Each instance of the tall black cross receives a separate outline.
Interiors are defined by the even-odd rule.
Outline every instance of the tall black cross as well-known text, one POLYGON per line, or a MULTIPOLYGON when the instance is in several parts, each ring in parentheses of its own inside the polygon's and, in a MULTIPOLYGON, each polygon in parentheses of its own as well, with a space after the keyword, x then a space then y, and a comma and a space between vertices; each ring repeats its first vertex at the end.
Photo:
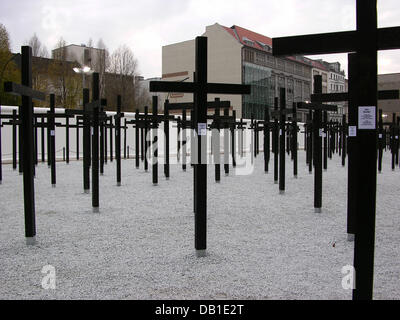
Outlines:
POLYGON ((92 148, 92 154, 91 158, 92 164, 92 208, 93 212, 98 213, 99 211, 99 111, 101 104, 99 96, 99 73, 92 73, 92 102, 85 105, 85 110, 92 113, 91 130, 92 140, 91 144, 92 148))
MULTIPOLYGON (((183 162, 182 166, 184 171, 186 170, 186 128, 188 124, 186 122, 186 110, 193 110, 195 104, 191 102, 175 103, 170 103, 166 99, 164 109, 166 114, 171 110, 182 110, 182 114, 183 118, 181 122, 180 118, 177 119, 178 125, 178 155, 180 151, 180 141, 179 136, 181 127, 183 130, 183 135, 185 140, 181 142, 183 142, 183 162)), ((214 98, 216 100, 207 102, 207 109, 215 109, 215 115, 213 116, 214 124, 219 124, 220 117, 219 114, 219 108, 230 108, 230 101, 222 101, 218 98, 214 98), (218 112, 218 116, 216 115, 218 112)), ((216 174, 216 181, 219 181, 219 170, 220 162, 221 161, 217 160, 218 163, 215 162, 216 174)), ((168 161, 169 153, 169 147, 166 147, 166 156, 167 154, 166 162, 168 161)), ((169 132, 166 131, 166 141, 169 142, 169 132)), ((169 176, 169 162, 164 166, 168 166, 168 178, 169 176)), ((215 130, 217 130, 219 136, 219 127, 215 130)), ((207 116, 207 120, 211 117, 207 116)), ((217 149, 219 151, 219 143, 217 149)), ((214 154, 214 158, 218 155, 214 154)))
MULTIPOLYGON (((286 122, 286 115, 292 113, 292 109, 286 109, 286 88, 280 88, 279 93, 279 102, 280 110, 277 109, 277 105, 275 102, 275 109, 270 113, 275 119, 277 125, 277 120, 279 117, 279 137, 278 134, 278 126, 276 129, 275 138, 275 147, 278 148, 278 142, 279 144, 279 151, 275 153, 275 158, 276 160, 279 154, 279 193, 284 195, 285 189, 285 144, 286 122)), ((275 174, 277 171, 277 160, 275 162, 275 174)))
MULTIPOLYGON (((55 112, 55 96, 54 94, 50 94, 50 108, 49 117, 48 121, 50 129, 50 154, 47 156, 51 158, 51 181, 52 187, 56 187, 56 155, 55 134, 55 116, 54 118, 55 112)), ((68 117, 65 119, 69 119, 68 117)))
MULTIPOLYGON (((121 119, 124 115, 125 114, 121 113, 122 100, 121 95, 117 95, 117 112, 115 116, 114 115, 115 121, 115 144, 116 158, 117 182, 117 186, 121 186, 121 119)), ((136 148, 136 157, 138 157, 138 151, 136 148)), ((138 143, 135 144, 138 146, 138 143)))
POLYGON ((293 166, 293 170, 294 178, 297 178, 298 168, 298 139, 297 137, 299 129, 297 123, 297 105, 294 101, 293 103, 292 112, 292 128, 291 126, 292 133, 291 146, 292 152, 293 166))
POLYGON ((23 158, 23 178, 24 200, 25 224, 25 235, 27 244, 35 244, 36 229, 35 216, 34 185, 34 161, 33 156, 34 152, 33 139, 33 112, 32 99, 41 100, 45 100, 45 96, 44 93, 32 90, 32 48, 28 46, 21 46, 21 85, 11 82, 4 82, 4 91, 13 94, 22 96, 21 121, 21 136, 23 136, 22 145, 23 150, 22 154, 23 158))
POLYGON ((356 216, 357 226, 354 251, 354 265, 356 272, 355 288, 353 292, 353 299, 371 300, 373 296, 373 276, 375 232, 376 194, 376 165, 377 151, 376 144, 377 140, 376 119, 377 93, 377 50, 400 49, 400 27, 377 28, 377 7, 376 0, 357 0, 357 31, 352 31, 281 38, 273 38, 273 55, 284 55, 303 54, 307 55, 348 52, 357 52, 358 75, 359 79, 357 96, 359 117, 357 139, 361 161, 357 169, 360 173, 358 177, 357 191, 364 196, 357 198, 357 212, 356 216))
MULTIPOLYGON (((321 125, 322 111, 336 111, 338 106, 332 105, 325 105, 318 103, 298 103, 297 107, 300 109, 307 109, 314 110, 313 123, 312 127, 313 129, 313 160, 315 169, 314 172, 314 206, 315 212, 321 213, 322 201, 322 143, 323 129, 321 125)), ((314 75, 314 93, 322 93, 322 75, 314 75)))
POLYGON ((197 134, 198 140, 197 146, 198 148, 198 160, 195 164, 194 189, 196 190, 195 197, 195 247, 197 256, 204 256, 206 252, 206 241, 207 211, 206 207, 207 199, 207 165, 201 158, 206 158, 207 142, 207 94, 250 94, 250 85, 211 83, 207 82, 207 37, 196 37, 195 46, 195 77, 194 82, 190 83, 186 82, 170 82, 154 81, 150 82, 150 92, 175 92, 194 93, 195 130, 197 134))
MULTIPOLYGON (((311 95, 311 102, 315 102, 319 103, 324 102, 331 102, 348 101, 349 108, 348 115, 348 122, 349 132, 347 140, 348 158, 348 166, 347 203, 347 227, 348 239, 352 241, 354 239, 355 229, 355 223, 357 200, 357 185, 358 181, 357 176, 357 172, 358 162, 362 160, 359 158, 358 147, 356 141, 357 132, 356 128, 357 122, 357 90, 359 73, 357 71, 358 66, 356 53, 349 53, 348 58, 349 92, 335 93, 315 93, 311 95)), ((399 90, 380 90, 378 93, 378 100, 399 99, 399 90)), ((346 152, 342 153, 342 165, 344 165, 344 159, 346 152)), ((343 140, 344 146, 347 144, 343 140)))

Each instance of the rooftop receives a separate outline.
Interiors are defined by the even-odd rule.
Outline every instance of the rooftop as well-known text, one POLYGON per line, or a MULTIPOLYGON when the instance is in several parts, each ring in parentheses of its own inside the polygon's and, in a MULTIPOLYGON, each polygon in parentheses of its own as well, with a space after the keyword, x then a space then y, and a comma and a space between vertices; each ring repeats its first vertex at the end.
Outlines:
MULTIPOLYGON (((250 30, 244 28, 236 25, 232 25, 234 26, 230 27, 223 26, 224 29, 238 41, 243 45, 249 47, 257 49, 265 52, 272 53, 272 38, 266 36, 250 30)), ((297 56, 295 57, 291 56, 287 56, 286 58, 293 61, 311 66, 310 59, 305 58, 302 56, 297 56)))

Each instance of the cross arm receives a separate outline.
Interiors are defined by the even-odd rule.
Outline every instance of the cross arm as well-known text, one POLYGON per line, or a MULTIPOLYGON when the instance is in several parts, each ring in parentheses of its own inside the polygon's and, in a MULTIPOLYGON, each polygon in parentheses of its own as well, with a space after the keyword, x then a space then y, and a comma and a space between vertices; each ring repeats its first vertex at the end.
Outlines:
MULTIPOLYGON (((192 102, 188 103, 182 102, 184 103, 169 103, 165 105, 168 107, 168 110, 176 110, 193 109, 193 105, 194 105, 192 102)), ((221 108, 225 108, 230 107, 230 101, 220 101, 218 102, 214 101, 211 101, 207 102, 207 108, 217 108, 217 107, 221 108)))
POLYGON ((378 100, 387 100, 396 99, 396 100, 400 98, 399 90, 382 90, 378 91, 378 100))
MULTIPOLYGON (((274 56, 287 55, 308 55, 321 54, 336 53, 353 52, 357 51, 357 31, 342 31, 344 32, 339 32, 315 34, 274 38, 272 40, 273 54, 274 56)), ((400 27, 389 27, 387 28, 381 28, 377 30, 377 50, 400 49, 400 27)))
POLYGON ((343 32, 339 32, 315 34, 273 38, 272 40, 273 56, 288 55, 308 55, 317 54, 336 53, 351 52, 356 50, 355 46, 356 44, 355 39, 357 35, 356 31, 347 31, 343 32))
POLYGON ((348 93, 346 92, 342 92, 340 93, 331 93, 315 94, 311 94, 311 102, 314 103, 331 102, 335 102, 348 101, 348 93))
POLYGON ((271 110, 271 116, 276 117, 274 116, 278 116, 284 114, 292 114, 293 112, 293 110, 291 109, 279 109, 277 110, 271 110))
MULTIPOLYGON (((341 92, 343 93, 339 93, 317 94, 312 94, 311 97, 311 101, 314 102, 333 102, 348 101, 348 93, 346 92, 341 92)), ((400 98, 399 94, 399 90, 382 90, 378 91, 378 100, 383 100, 398 99, 400 98)))
POLYGON ((386 50, 399 49, 400 47, 400 27, 388 27, 386 28, 382 28, 378 29, 378 49, 381 50, 386 50))
POLYGON ((152 92, 176 92, 189 93, 193 93, 195 90, 195 84, 193 83, 184 82, 164 81, 150 81, 149 86, 149 91, 152 92))
POLYGON ((297 108, 300 109, 310 109, 315 110, 332 111, 337 111, 337 106, 335 105, 331 105, 315 103, 310 103, 298 102, 297 104, 297 108))
POLYGON ((43 101, 45 100, 45 94, 42 92, 34 90, 32 88, 12 82, 5 82, 4 85, 4 91, 6 92, 14 95, 25 96, 31 97, 33 99, 43 101))
POLYGON ((207 83, 206 85, 206 89, 207 93, 218 94, 250 94, 251 92, 251 86, 249 85, 235 84, 215 83, 207 83))

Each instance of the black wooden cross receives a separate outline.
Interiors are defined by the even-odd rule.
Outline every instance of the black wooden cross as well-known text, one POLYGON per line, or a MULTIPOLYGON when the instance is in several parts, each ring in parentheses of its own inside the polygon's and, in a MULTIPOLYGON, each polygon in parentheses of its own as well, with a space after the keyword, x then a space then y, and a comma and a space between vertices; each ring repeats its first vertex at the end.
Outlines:
POLYGON ((56 160, 55 129, 55 96, 54 94, 50 94, 50 108, 49 117, 48 121, 50 130, 50 153, 47 157, 51 157, 51 181, 52 187, 56 187, 56 160))
POLYGON ((382 109, 379 110, 378 123, 378 171, 380 174, 382 170, 382 166, 383 148, 383 118, 382 109))
POLYGON ((91 156, 92 164, 92 208, 93 212, 98 213, 99 211, 99 111, 101 104, 99 96, 99 73, 92 73, 92 102, 85 104, 85 110, 92 113, 92 134, 91 132, 92 138, 92 158, 91 156))
POLYGON ((169 156, 169 134, 170 130, 169 125, 169 110, 168 106, 169 102, 167 99, 164 103, 164 137, 165 141, 164 146, 164 155, 165 159, 164 168, 164 174, 166 179, 168 180, 170 176, 170 170, 169 163, 170 165, 169 156))
POLYGON ((33 156, 34 152, 33 143, 33 114, 32 99, 41 100, 45 100, 45 94, 32 89, 32 48, 28 46, 21 46, 21 85, 10 82, 4 82, 4 91, 13 94, 22 96, 21 120, 21 124, 23 140, 22 144, 23 150, 23 174, 24 196, 25 226, 25 231, 26 243, 30 245, 35 244, 36 228, 34 192, 34 161, 33 156))
POLYGON ((158 96, 154 95, 153 97, 152 95, 152 115, 153 119, 152 124, 152 133, 153 137, 152 148, 152 175, 153 185, 157 185, 158 183, 158 129, 158 96))
POLYGON ((196 37, 195 48, 195 77, 194 82, 190 83, 184 82, 170 82, 154 81, 150 82, 150 92, 179 92, 194 93, 195 130, 198 138, 198 152, 197 154, 198 160, 195 164, 194 188, 196 192, 195 197, 195 247, 197 256, 205 256, 207 244, 206 240, 207 212, 206 206, 207 200, 207 164, 201 159, 206 158, 207 129, 207 94, 250 94, 250 85, 211 83, 207 82, 207 37, 196 37))
MULTIPOLYGON (((181 143, 179 138, 180 134, 180 130, 182 127, 183 131, 184 141, 182 141, 183 151, 183 162, 182 167, 185 172, 186 168, 186 133, 185 133, 187 125, 186 120, 186 110, 193 110, 194 106, 194 102, 170 103, 167 99, 164 105, 165 117, 167 118, 163 121, 169 121, 169 111, 174 110, 181 110, 183 115, 182 121, 178 118, 178 153, 179 155, 181 143)), ((213 109, 219 113, 219 108, 224 107, 230 107, 230 101, 222 101, 218 98, 214 98, 216 100, 207 102, 207 109, 213 109)), ((164 167, 166 177, 169 177, 169 133, 169 129, 166 122, 165 123, 167 130, 165 130, 166 142, 168 146, 166 144, 166 163, 164 167)), ((217 169, 217 163, 216 165, 216 171, 217 169)), ((217 178, 217 171, 216 176, 217 178)), ((218 164, 219 167, 219 161, 218 164)))
POLYGON ((265 106, 264 117, 264 131, 263 129, 264 135, 263 143, 264 155, 264 173, 268 173, 269 162, 270 158, 270 113, 269 106, 267 106, 266 108, 265 106))
MULTIPOLYGON (((274 183, 278 185, 279 175, 279 124, 279 116, 273 116, 274 119, 274 123, 272 133, 272 151, 274 154, 274 183)), ((275 112, 278 112, 279 101, 278 97, 274 97, 274 111, 271 113, 275 112)))
MULTIPOLYGON (((17 112, 14 108, 11 115, 2 114, 0 115, 0 119, 9 119, 9 121, 0 123, 2 128, 5 125, 11 125, 12 127, 12 164, 13 170, 16 170, 17 166, 17 126, 22 122, 18 119, 20 115, 17 115, 17 112)), ((0 162, 0 167, 1 165, 1 160, 0 162)))
POLYGON ((361 161, 358 163, 357 192, 364 197, 357 197, 357 208, 356 221, 359 221, 355 237, 354 258, 354 265, 356 272, 355 288, 353 292, 353 299, 373 299, 373 276, 375 232, 376 192, 376 165, 377 151, 376 144, 377 140, 376 129, 377 83, 377 50, 399 49, 400 45, 400 27, 377 28, 377 5, 376 0, 357 0, 357 30, 353 31, 311 35, 273 39, 273 55, 290 55, 303 54, 307 55, 348 52, 357 52, 359 82, 357 91, 358 113, 359 117, 357 139, 361 161), (368 119, 372 115, 372 122, 368 119))
MULTIPOLYGON (((349 240, 354 241, 357 194, 357 185, 358 181, 357 176, 357 168, 361 160, 359 157, 358 147, 356 141, 357 132, 356 128, 357 122, 357 90, 359 74, 357 70, 358 66, 357 57, 357 53, 350 53, 348 56, 349 92, 322 94, 315 93, 311 95, 311 101, 319 103, 324 102, 331 102, 348 101, 349 106, 348 115, 348 136, 347 141, 343 141, 348 150, 348 166, 347 203, 347 231, 349 240)), ((378 93, 378 100, 399 99, 399 90, 380 90, 378 93)), ((344 165, 346 151, 342 156, 342 165, 344 165)), ((324 159, 325 161, 326 154, 324 154, 324 159)), ((330 144, 329 142, 329 149, 331 149, 330 144)))
MULTIPOLYGON (((292 113, 292 109, 286 109, 286 88, 280 88, 279 95, 279 101, 280 109, 277 109, 275 104, 275 109, 271 113, 272 117, 274 117, 277 124, 277 119, 279 118, 279 137, 276 130, 275 137, 275 146, 277 149, 278 140, 279 138, 279 153, 278 151, 279 157, 279 193, 284 195, 285 189, 285 145, 286 123, 286 115, 292 113)), ((277 153, 274 154, 277 155, 277 153)))
POLYGON ((399 141, 400 125, 399 127, 400 121, 398 116, 397 119, 397 124, 396 121, 396 115, 394 112, 392 116, 392 121, 389 126, 390 138, 390 148, 392 157, 392 161, 391 163, 392 167, 392 171, 396 170, 395 169, 395 165, 399 163, 399 141))
MULTIPOLYGON (((120 94, 117 97, 117 112, 115 116, 115 144, 116 158, 117 166, 116 164, 117 176, 117 186, 121 186, 121 119, 124 115, 121 111, 121 103, 122 99, 120 94)), ((136 157, 138 157, 138 151, 136 148, 136 153, 137 153, 136 157)), ((136 142, 137 147, 138 146, 138 142, 136 142)))
MULTIPOLYGON (((321 125, 322 111, 337 111, 337 105, 325 105, 318 103, 303 103, 301 102, 297 104, 297 108, 302 109, 308 109, 314 110, 313 123, 313 149, 314 175, 314 206, 315 212, 320 213, 322 205, 322 143, 323 129, 321 125)), ((322 75, 314 75, 314 93, 322 93, 322 75)))

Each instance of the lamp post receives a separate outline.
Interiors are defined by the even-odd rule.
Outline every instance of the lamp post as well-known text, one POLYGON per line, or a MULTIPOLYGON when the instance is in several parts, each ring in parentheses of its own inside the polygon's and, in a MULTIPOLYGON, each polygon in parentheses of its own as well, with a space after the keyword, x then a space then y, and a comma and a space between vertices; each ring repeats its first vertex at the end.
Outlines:
POLYGON ((86 88, 85 87, 85 74, 88 74, 93 72, 90 67, 86 66, 84 66, 80 68, 76 67, 73 68, 73 71, 77 73, 81 73, 82 75, 82 89, 86 88))
POLYGON ((85 88, 85 74, 91 73, 92 72, 91 68, 87 66, 84 66, 80 68, 76 67, 73 68, 74 72, 79 73, 83 74, 82 75, 82 87, 85 88))

